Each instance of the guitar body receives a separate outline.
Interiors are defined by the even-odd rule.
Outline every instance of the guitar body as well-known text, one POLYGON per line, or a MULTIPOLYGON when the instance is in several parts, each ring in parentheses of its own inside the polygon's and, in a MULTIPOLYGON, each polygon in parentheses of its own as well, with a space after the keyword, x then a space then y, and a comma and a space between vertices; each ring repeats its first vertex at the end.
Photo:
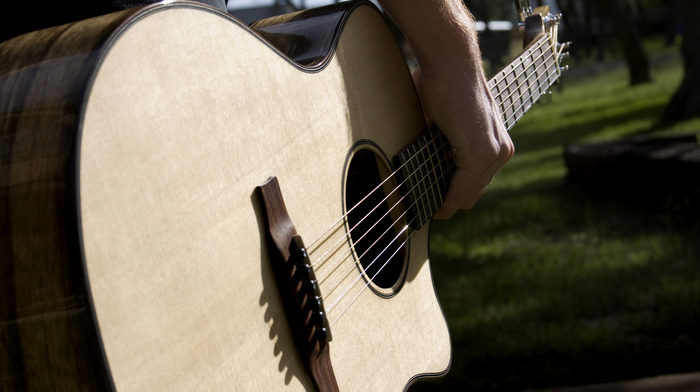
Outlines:
MULTIPOLYGON (((327 58, 303 67, 235 19, 207 7, 190 3, 174 3, 111 15, 9 41, 0 50, 5 65, 0 76, 0 128, 5 149, 0 180, 3 213, 0 328, 0 385, 3 390, 199 390, 311 390, 311 384, 297 353, 269 259, 263 213, 254 189, 271 176, 277 177, 290 219, 307 243, 327 232, 322 243, 339 243, 338 255, 349 252, 345 226, 325 232, 345 214, 348 165, 355 153, 365 147, 390 158, 426 129, 422 113, 408 70, 380 13, 367 3, 351 3, 335 10, 333 28, 324 30, 332 43, 327 58), (28 46, 35 50, 20 58, 28 46)), ((316 266, 321 288, 332 325, 331 359, 339 390, 403 390, 418 377, 443 375, 450 365, 450 339, 434 289, 428 261, 428 230, 425 226, 409 237, 406 270, 395 290, 368 289, 352 256, 316 266)), ((322 247, 309 253, 312 260, 323 257, 322 247)))

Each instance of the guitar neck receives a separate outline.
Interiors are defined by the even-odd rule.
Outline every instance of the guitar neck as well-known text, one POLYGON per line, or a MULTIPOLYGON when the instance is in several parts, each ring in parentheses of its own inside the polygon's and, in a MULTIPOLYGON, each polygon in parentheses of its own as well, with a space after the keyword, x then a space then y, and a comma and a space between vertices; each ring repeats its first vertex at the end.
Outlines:
MULTIPOLYGON (((412 229, 417 230, 428 222, 442 204, 454 171, 454 166, 452 150, 444 136, 437 130, 429 130, 395 157, 395 163, 407 197, 407 209, 412 216, 410 220, 412 229)), ((520 56, 505 67, 488 82, 489 89, 500 110, 506 129, 510 130, 515 124, 549 88, 561 76, 555 51, 552 46, 548 35, 543 34, 524 49, 520 56)))
POLYGON ((547 35, 542 35, 539 39, 528 45, 518 58, 506 66, 488 82, 489 89, 499 107, 506 129, 510 130, 515 124, 549 88, 561 76, 555 53, 547 35))

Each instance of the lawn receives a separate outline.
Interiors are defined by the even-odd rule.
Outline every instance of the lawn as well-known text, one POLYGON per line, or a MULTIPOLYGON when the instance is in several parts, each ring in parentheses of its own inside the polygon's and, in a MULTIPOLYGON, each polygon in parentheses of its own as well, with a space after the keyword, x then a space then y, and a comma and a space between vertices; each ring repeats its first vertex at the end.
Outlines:
POLYGON ((449 324, 454 352, 451 372, 439 382, 419 383, 410 390, 511 391, 604 382, 700 370, 700 218, 669 206, 639 203, 633 198, 598 192, 595 197, 568 183, 562 155, 565 144, 615 139, 636 134, 691 132, 700 131, 700 119, 670 127, 657 126, 657 121, 666 103, 681 81, 682 69, 678 60, 654 68, 653 82, 629 88, 625 69, 569 80, 554 90, 552 103, 532 109, 511 132, 517 153, 500 172, 488 191, 473 210, 460 212, 451 220, 433 222, 431 230, 431 257, 437 291, 449 324))

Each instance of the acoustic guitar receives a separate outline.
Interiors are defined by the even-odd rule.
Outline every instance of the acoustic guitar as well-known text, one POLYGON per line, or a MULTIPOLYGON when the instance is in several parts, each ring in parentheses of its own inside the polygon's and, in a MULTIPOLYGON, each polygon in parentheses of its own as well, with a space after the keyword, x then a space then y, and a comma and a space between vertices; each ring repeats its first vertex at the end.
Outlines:
MULTIPOLYGON (((24 35, 0 44, 0 210, 2 258, 0 262, 0 389, 4 391, 258 390, 385 391, 405 389, 418 378, 442 376, 451 365, 450 337, 432 282, 428 252, 428 227, 452 176, 452 150, 438 129, 427 128, 408 68, 382 15, 370 2, 351 2, 264 20, 249 26, 213 8, 188 2, 167 2, 24 35)), ((560 76, 557 19, 541 8, 526 19, 529 43, 523 53, 488 83, 509 129, 560 76)))

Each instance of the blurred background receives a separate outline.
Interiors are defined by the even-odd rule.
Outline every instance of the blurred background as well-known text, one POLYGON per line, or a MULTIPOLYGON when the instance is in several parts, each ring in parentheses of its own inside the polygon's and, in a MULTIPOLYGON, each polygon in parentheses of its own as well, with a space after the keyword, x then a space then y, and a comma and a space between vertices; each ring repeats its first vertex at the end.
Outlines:
MULTIPOLYGON (((571 67, 552 91, 552 103, 536 106, 510 131, 517 149, 514 158, 500 171, 489 190, 471 211, 461 211, 452 220, 432 222, 431 253, 436 288, 449 324, 454 349, 452 369, 441 381, 417 383, 410 391, 518 391, 582 385, 700 371, 700 171, 697 135, 700 131, 700 0, 556 0, 530 2, 533 7, 547 3, 553 11, 563 13, 559 41, 572 41, 571 57, 563 62, 571 67)), ((491 75, 517 55, 522 43, 513 0, 472 0, 464 1, 479 21, 480 40, 487 73, 491 75)), ((244 19, 264 17, 263 1, 229 0, 229 9, 244 19)), ((330 1, 291 1, 285 2, 267 1, 277 11, 317 6, 330 1)))

